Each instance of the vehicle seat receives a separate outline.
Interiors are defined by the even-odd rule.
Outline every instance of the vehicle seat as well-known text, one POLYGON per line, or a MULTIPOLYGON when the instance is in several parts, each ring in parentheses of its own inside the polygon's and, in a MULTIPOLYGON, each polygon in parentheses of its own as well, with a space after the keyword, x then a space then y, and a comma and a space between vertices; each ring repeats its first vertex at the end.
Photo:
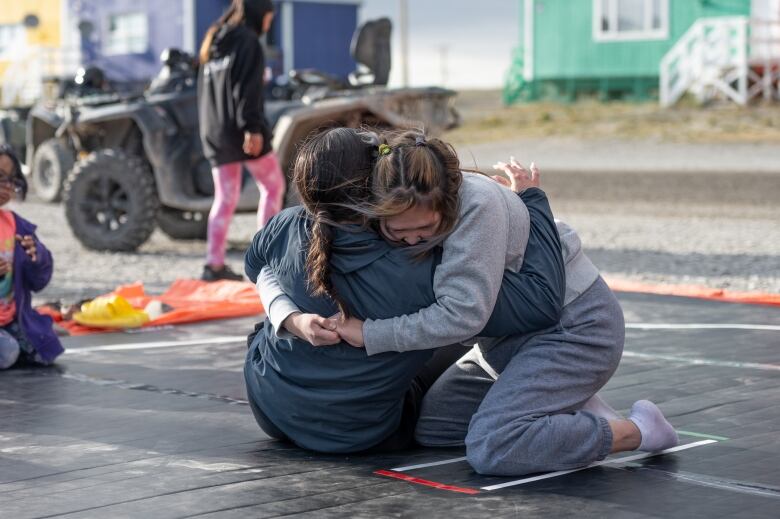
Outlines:
POLYGON ((358 69, 349 74, 348 82, 330 74, 312 69, 306 69, 290 70, 289 75, 293 81, 302 85, 324 87, 330 90, 338 90, 368 86, 387 86, 391 65, 391 48, 390 41, 392 30, 392 23, 389 18, 381 18, 376 20, 368 21, 357 28, 353 36, 350 47, 350 53, 358 65, 358 69))
POLYGON ((392 23, 389 18, 381 18, 376 20, 368 21, 358 28, 353 37, 350 50, 353 57, 360 67, 349 75, 349 81, 354 86, 372 85, 379 86, 387 86, 391 65, 391 47, 390 43, 392 30, 392 23))

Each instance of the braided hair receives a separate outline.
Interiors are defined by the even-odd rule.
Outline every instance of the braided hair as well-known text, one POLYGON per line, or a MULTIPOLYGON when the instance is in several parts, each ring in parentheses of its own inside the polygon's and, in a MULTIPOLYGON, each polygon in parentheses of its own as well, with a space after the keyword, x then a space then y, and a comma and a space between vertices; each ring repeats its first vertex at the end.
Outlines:
POLYGON ((376 158, 377 135, 366 131, 349 128, 331 128, 313 134, 300 148, 293 166, 293 182, 311 221, 308 251, 306 261, 308 284, 312 294, 328 296, 334 301, 345 318, 350 316, 349 309, 332 284, 330 262, 333 240, 333 228, 347 222, 365 225, 366 219, 361 208, 365 206, 370 195, 369 186, 371 172, 376 158))

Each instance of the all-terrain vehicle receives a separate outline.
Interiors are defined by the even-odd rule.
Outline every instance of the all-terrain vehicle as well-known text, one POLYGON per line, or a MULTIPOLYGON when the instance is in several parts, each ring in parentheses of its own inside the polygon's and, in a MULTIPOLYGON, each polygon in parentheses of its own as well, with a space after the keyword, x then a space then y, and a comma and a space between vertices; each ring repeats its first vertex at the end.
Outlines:
POLYGON ((77 149, 65 130, 74 113, 86 108, 116 103, 126 99, 137 98, 143 94, 143 90, 134 89, 128 85, 109 81, 101 69, 94 66, 80 67, 74 78, 49 78, 57 83, 50 84, 53 95, 40 100, 25 115, 25 120, 20 121, 23 126, 22 143, 17 143, 15 147, 23 156, 32 189, 41 200, 48 202, 58 202, 61 198, 64 181, 76 161, 77 149))
POLYGON ((8 144, 17 152, 23 168, 39 198, 45 201, 59 201, 65 175, 75 162, 75 151, 66 138, 51 138, 28 147, 27 136, 29 122, 35 121, 48 127, 48 133, 51 133, 64 122, 69 105, 97 104, 115 102, 119 99, 117 87, 127 89, 128 85, 109 82, 98 67, 81 67, 74 77, 47 76, 43 80, 43 96, 36 104, 27 106, 22 105, 0 108, 0 144, 8 144))
MULTIPOLYGON (((75 107, 57 128, 47 133, 44 125, 33 125, 27 140, 34 145, 52 138, 64 139, 74 150, 78 158, 65 183, 63 196, 67 220, 75 235, 84 246, 95 250, 132 251, 145 242, 157 225, 172 238, 201 239, 205 237, 208 211, 212 204, 214 190, 210 167, 202 153, 198 130, 196 91, 196 64, 192 57, 180 51, 170 51, 164 57, 164 66, 157 79, 142 97, 104 105, 75 107)), ((273 146, 286 172, 298 145, 314 129, 330 126, 424 127, 433 133, 456 124, 456 116, 450 105, 454 92, 436 87, 393 89, 385 88, 390 66, 389 19, 368 22, 356 32, 351 51, 364 72, 342 82, 315 71, 300 71, 291 75, 301 94, 297 100, 266 102, 265 113, 274 130, 273 146)), ((244 182, 237 211, 256 211, 259 194, 253 182, 244 182)), ((297 196, 293 189, 288 189, 286 204, 297 203, 297 196)))

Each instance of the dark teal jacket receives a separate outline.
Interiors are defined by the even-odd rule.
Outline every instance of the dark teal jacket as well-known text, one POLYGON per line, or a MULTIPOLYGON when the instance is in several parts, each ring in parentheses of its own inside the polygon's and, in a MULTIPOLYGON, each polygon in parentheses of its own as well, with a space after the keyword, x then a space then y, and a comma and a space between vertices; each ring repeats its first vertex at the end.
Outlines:
MULTIPOLYGON (((363 350, 344 343, 335 346, 315 347, 299 339, 278 339, 268 321, 251 342, 245 366, 248 399, 280 430, 301 447, 324 452, 356 452, 374 446, 394 432, 401 418, 403 396, 416 374, 433 353, 431 349, 399 353, 390 352, 369 356, 363 350)), ((432 284, 434 270, 440 259, 440 250, 420 261, 412 261, 406 249, 393 246, 371 231, 335 229, 331 261, 333 286, 359 319, 382 319, 415 312, 435 302, 432 284)), ((552 246, 540 249, 541 253, 525 262, 534 268, 532 277, 524 280, 522 273, 506 274, 494 315, 484 333, 488 337, 524 333, 555 325, 558 321, 563 298, 563 265, 555 225, 543 191, 528 200, 532 231, 553 242, 552 246), (537 306, 521 299, 545 285, 549 294, 537 306)), ((294 207, 282 211, 256 236, 245 257, 245 271, 253 283, 265 265, 271 268, 281 286, 302 311, 327 316, 338 312, 330 299, 311 296, 306 286, 305 260, 310 223, 302 207, 294 207)))

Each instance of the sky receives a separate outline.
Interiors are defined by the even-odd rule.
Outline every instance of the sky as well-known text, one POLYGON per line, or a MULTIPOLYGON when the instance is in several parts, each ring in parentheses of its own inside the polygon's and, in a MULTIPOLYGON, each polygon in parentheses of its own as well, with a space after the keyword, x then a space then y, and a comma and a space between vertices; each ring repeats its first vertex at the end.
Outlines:
MULTIPOLYGON (((407 0, 409 24, 409 77, 411 86, 426 86, 435 85, 453 88, 500 88, 503 84, 504 76, 511 63, 512 50, 519 44, 519 0, 407 0)), ((387 16, 393 21, 393 67, 390 80, 391 86, 401 86, 400 45, 398 26, 398 10, 399 0, 363 0, 360 16, 362 21, 387 16)))

